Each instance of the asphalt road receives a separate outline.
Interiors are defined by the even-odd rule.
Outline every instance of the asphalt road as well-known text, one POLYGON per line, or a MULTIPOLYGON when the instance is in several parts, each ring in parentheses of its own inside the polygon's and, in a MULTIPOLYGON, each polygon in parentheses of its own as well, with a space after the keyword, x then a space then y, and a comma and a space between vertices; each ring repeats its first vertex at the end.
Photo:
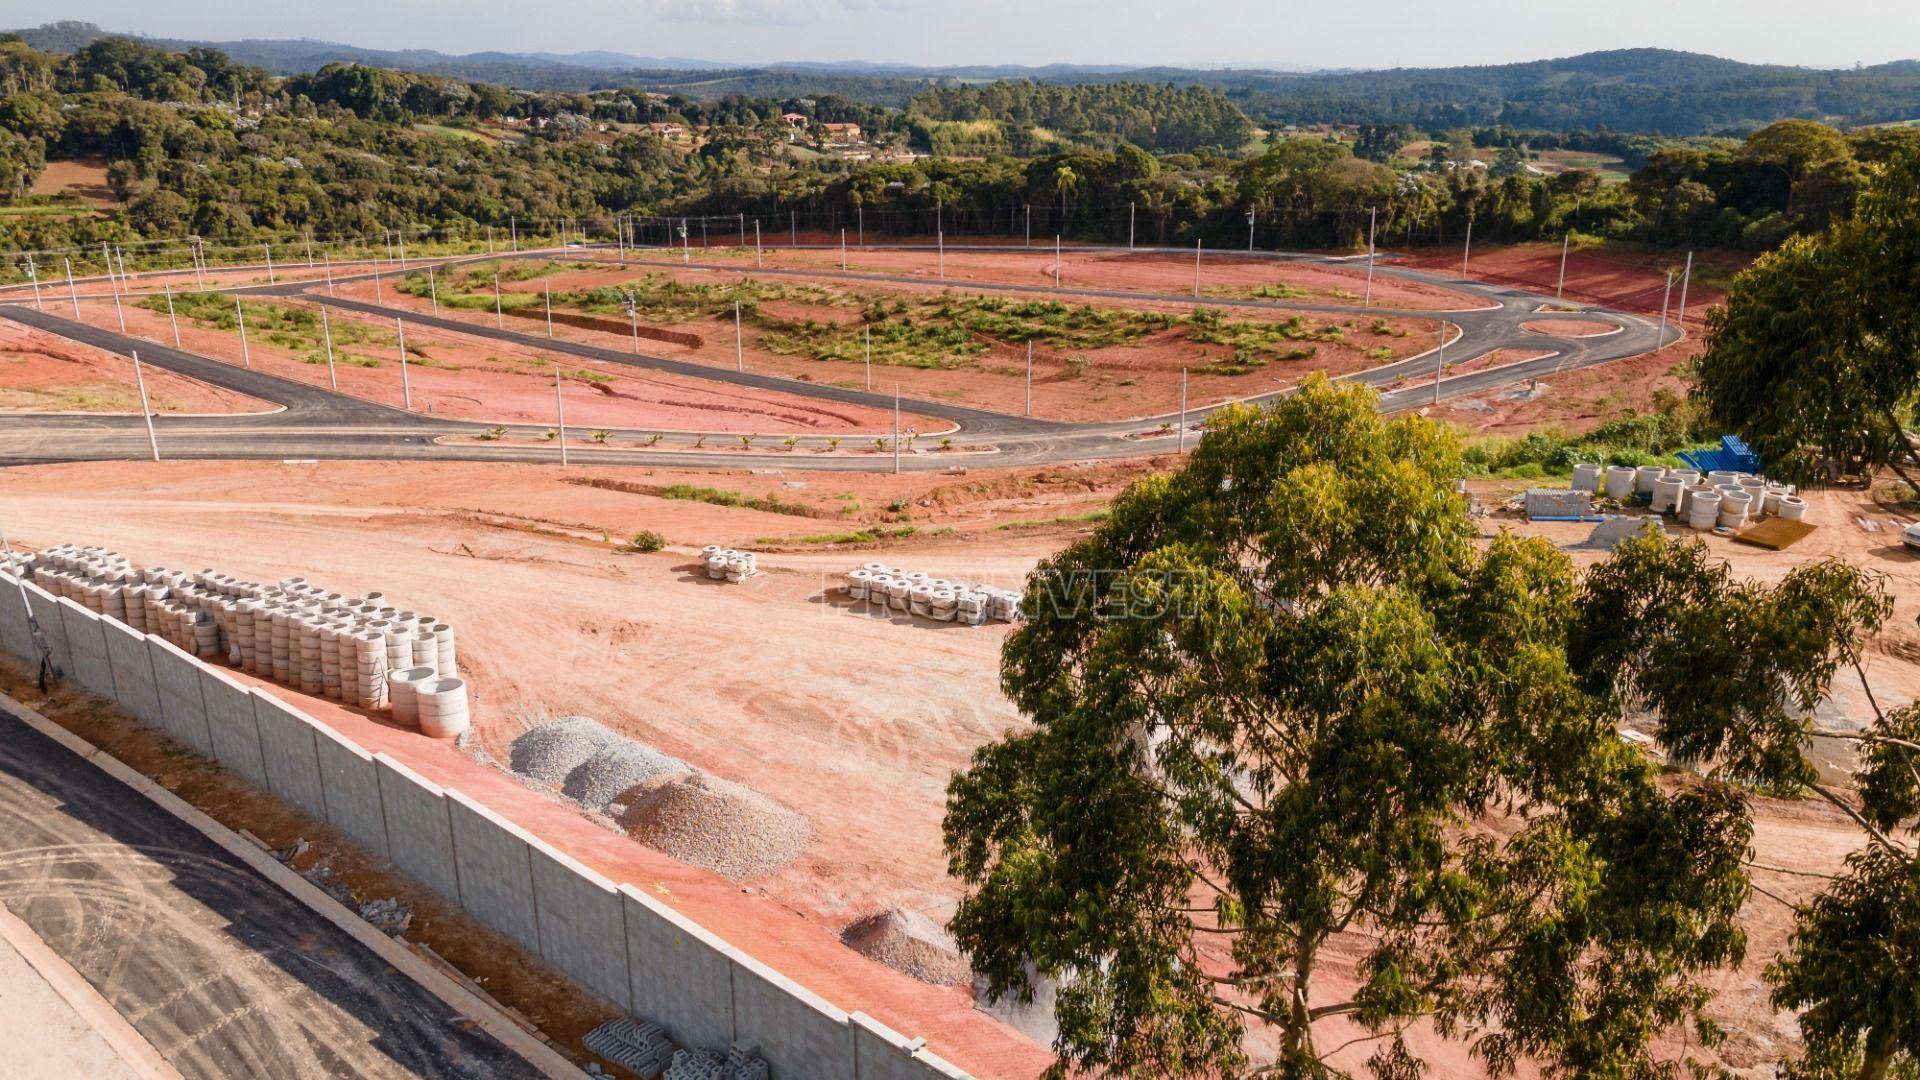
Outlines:
POLYGON ((162 1055, 186 1078, 448 1077, 483 1080, 541 1075, 491 1037, 473 1030, 440 999, 397 973, 366 948, 184 823, 0 708, 0 900, 98 991, 162 1055))
MULTIPOLYGON (((277 412, 234 416, 161 416, 155 422, 163 457, 201 459, 344 459, 556 462, 557 446, 473 440, 490 425, 412 413, 90 326, 16 300, 0 305, 0 316, 124 355, 137 350, 144 362, 272 403, 277 412)), ((1499 349, 1548 353, 1540 358, 1448 376, 1439 385, 1440 399, 1487 393, 1520 382, 1639 355, 1658 346, 1658 328, 1642 317, 1450 275, 1380 263, 1375 273, 1439 286, 1480 298, 1484 307, 1454 312, 1257 300, 973 281, 948 283, 972 291, 1179 302, 1231 308, 1443 319, 1457 330, 1443 353, 1447 364, 1460 365, 1499 349), (1604 321, 1621 328, 1602 337, 1561 338, 1534 333, 1523 324, 1559 318, 1604 321), (1539 311, 1547 303, 1575 310, 1553 313, 1539 311)), ((950 438, 967 452, 903 454, 902 469, 935 470, 958 466, 1025 466, 1163 452, 1168 440, 1153 437, 1172 416, 1097 423, 1064 423, 916 399, 903 401, 904 409, 951 425, 947 430, 920 433, 950 438)), ((891 409, 892 396, 561 340, 328 294, 315 282, 291 282, 232 290, 295 297, 369 315, 595 360, 841 403, 891 409)), ((885 471, 894 467, 891 454, 824 453, 824 437, 801 438, 796 450, 714 452, 695 448, 695 433, 615 431, 620 440, 660 434, 658 445, 642 451, 569 443, 568 459, 577 464, 718 468, 759 467, 837 471, 885 471)), ((145 425, 139 416, 0 416, 0 465, 145 458, 151 454, 145 425)), ((1381 389, 1383 410, 1414 408, 1435 400, 1430 352, 1345 377, 1381 389), (1394 383, 1425 377, 1425 384, 1394 390, 1394 383)), ((939 285, 921 276, 756 267, 749 272, 892 284, 939 285)), ((630 258, 623 265, 692 267, 746 273, 744 265, 630 258)), ((1278 261, 1350 264, 1352 260, 1316 256, 1269 254, 1278 261)), ((513 438, 541 439, 546 426, 509 425, 513 438)), ((446 259, 462 265, 540 253, 446 259)), ((1183 254, 1185 249, 1137 249, 1144 254, 1183 254)), ((1053 249, 1014 249, 1006 249, 1050 257, 1053 249)), ((1209 408, 1190 411, 1189 422, 1203 420, 1209 408)), ((588 249, 571 253, 598 258, 606 253, 588 249)), ((1282 391, 1249 399, 1258 403, 1283 395, 1282 391)))

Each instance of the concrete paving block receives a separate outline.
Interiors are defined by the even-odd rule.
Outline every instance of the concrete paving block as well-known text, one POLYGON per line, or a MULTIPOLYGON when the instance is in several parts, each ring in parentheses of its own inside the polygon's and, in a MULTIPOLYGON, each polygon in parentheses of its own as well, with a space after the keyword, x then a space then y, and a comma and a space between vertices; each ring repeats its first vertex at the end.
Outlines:
POLYGON ((856 1011, 849 1015, 855 1053, 855 1072, 859 1080, 924 1080, 924 1069, 915 1059, 915 1054, 926 1044, 922 1038, 910 1039, 866 1014, 856 1011))
POLYGON ((71 654, 64 629, 64 624, 55 597, 29 581, 26 586, 29 611, 47 646, 55 669, 69 678, 72 668, 71 654))
POLYGON ((119 702, 122 708, 144 723, 163 730, 167 729, 154 676, 151 654, 144 634, 113 618, 102 618, 101 625, 119 702))
POLYGON ((452 788, 445 792, 448 801, 463 909, 536 953, 540 953, 539 920, 531 876, 531 835, 476 801, 452 788))
POLYGON ((717 937, 629 883, 620 886, 626 922, 631 1008, 633 1014, 660 1024, 683 1048, 725 1048, 735 1037, 732 985, 733 973, 729 947, 717 937))
POLYGON ((57 600, 71 660, 69 677, 97 696, 117 702, 116 694, 100 616, 62 596, 57 600))
POLYGON ((176 738, 204 754, 212 756, 213 750, 206 709, 199 661, 163 638, 148 634, 147 643, 166 728, 176 738))
POLYGON ((538 916, 542 955, 550 964, 581 985, 625 1011, 631 1011, 623 905, 615 883, 537 839, 530 844, 531 874, 538 916))
POLYGON ((239 773, 263 789, 269 787, 252 696, 248 688, 216 668, 202 665, 199 670, 213 756, 223 765, 239 773))
POLYGON ((381 800, 378 772, 371 754, 322 724, 309 720, 316 737, 320 775, 323 781, 327 822, 384 859, 389 857, 390 848, 386 828, 386 814, 381 800))
POLYGON ((305 714, 269 694, 256 690, 251 692, 269 791, 304 810, 319 821, 329 822, 327 796, 321 773, 317 731, 320 725, 305 714))
POLYGON ((390 859, 413 878, 431 888, 456 905, 460 904, 459 883, 448 804, 443 789, 384 753, 376 753, 374 758, 386 824, 390 859))
POLYGON ((847 1014, 790 979, 730 946, 728 952, 734 969, 732 977, 736 1038, 750 1039, 759 1044, 774 1076, 802 1076, 824 1080, 854 1080, 856 1055, 853 1030, 847 1014))

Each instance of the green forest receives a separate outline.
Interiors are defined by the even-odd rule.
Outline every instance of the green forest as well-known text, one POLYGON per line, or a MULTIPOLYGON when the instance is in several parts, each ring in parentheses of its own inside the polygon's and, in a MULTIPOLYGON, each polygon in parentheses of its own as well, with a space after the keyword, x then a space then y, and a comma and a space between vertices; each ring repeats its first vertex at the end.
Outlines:
POLYGON ((539 92, 342 63, 283 78, 200 47, 179 52, 108 37, 59 55, 0 37, 0 199, 0 238, 18 252, 190 235, 221 243, 433 233, 463 237, 568 219, 574 230, 611 238, 616 217, 686 219, 700 236, 743 236, 753 222, 771 231, 1050 238, 1224 247, 1352 247, 1363 244, 1371 211, 1385 245, 1455 244, 1468 229, 1489 242, 1580 236, 1660 244, 1770 249, 1788 236, 1817 231, 1848 210, 1873 164, 1920 142, 1920 129, 1887 126, 1846 132, 1813 121, 1783 120, 1741 139, 1668 140, 1603 132, 1551 133, 1498 125, 1430 130, 1369 124, 1348 140, 1324 131, 1258 140, 1251 120, 1215 89, 1118 83, 1066 87, 1017 82, 922 92, 902 111, 837 97, 697 99, 639 91, 539 92), (105 161, 114 203, 82 214, 27 192, 48 161, 105 161), (854 122, 897 161, 798 152, 781 113, 805 107, 810 123, 854 122), (1603 149, 1639 166, 1623 184, 1579 168, 1545 174, 1527 165, 1524 148, 1603 149), (695 141, 664 140, 644 125, 667 120, 699 130, 695 141), (1411 159, 1394 151, 1423 135, 1434 147, 1411 159), (971 132, 977 146, 930 146, 971 132), (508 117, 524 134, 498 136, 508 117))

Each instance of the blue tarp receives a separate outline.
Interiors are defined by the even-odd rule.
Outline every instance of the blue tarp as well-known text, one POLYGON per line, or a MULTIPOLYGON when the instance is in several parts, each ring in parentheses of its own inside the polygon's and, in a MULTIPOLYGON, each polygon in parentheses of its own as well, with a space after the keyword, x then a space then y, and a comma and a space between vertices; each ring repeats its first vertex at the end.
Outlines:
POLYGON ((1714 471, 1733 471, 1759 474, 1761 470, 1761 462, 1757 455, 1736 435, 1723 435, 1720 440, 1721 446, 1716 449, 1710 448, 1681 451, 1677 456, 1691 467, 1703 473, 1714 471))

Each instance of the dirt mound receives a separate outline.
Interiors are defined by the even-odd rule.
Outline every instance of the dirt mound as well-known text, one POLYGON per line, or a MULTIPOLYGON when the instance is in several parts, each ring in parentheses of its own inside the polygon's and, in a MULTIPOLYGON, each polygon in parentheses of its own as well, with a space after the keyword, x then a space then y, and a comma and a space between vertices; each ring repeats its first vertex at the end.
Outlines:
POLYGON ((635 793, 618 818, 631 837, 688 863, 740 880, 762 875, 792 860, 804 850, 813 835, 807 819, 751 789, 696 772, 654 780, 635 793))
POLYGON ((896 908, 879 912, 856 921, 845 928, 841 935, 842 942, 863 955, 923 981, 939 985, 951 985, 963 982, 968 978, 968 969, 953 939, 942 926, 920 911, 896 908))
POLYGON ((623 742, 621 737, 593 719, 581 716, 566 716, 534 727, 513 740, 509 748, 510 769, 515 773, 551 787, 560 787, 578 767, 599 752, 623 742))
POLYGON ((617 798, 637 785, 667 774, 688 772, 689 765, 641 743, 625 739, 620 740, 597 751, 568 773, 562 786, 563 793, 593 809, 604 809, 617 798))

